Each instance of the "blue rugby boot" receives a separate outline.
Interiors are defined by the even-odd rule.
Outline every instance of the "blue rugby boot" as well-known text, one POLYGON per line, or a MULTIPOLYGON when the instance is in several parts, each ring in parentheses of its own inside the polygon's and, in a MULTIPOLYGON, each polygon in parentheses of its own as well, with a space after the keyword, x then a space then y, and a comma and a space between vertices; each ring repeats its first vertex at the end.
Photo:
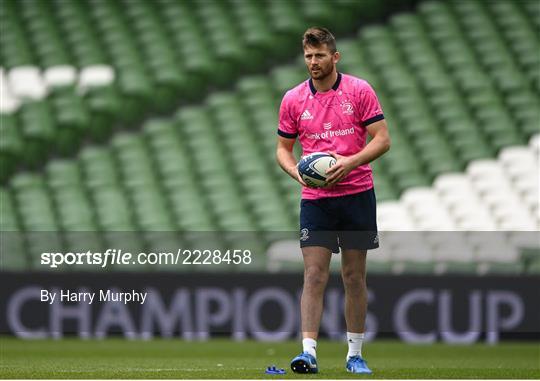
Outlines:
POLYGON ((291 362, 291 368, 293 372, 300 373, 318 373, 318 368, 316 358, 307 352, 304 352, 294 358, 291 362))
POLYGON ((358 356, 353 356, 348 359, 346 364, 346 368, 348 372, 359 374, 372 374, 372 372, 367 366, 367 364, 365 360, 361 357, 357 355, 358 356))

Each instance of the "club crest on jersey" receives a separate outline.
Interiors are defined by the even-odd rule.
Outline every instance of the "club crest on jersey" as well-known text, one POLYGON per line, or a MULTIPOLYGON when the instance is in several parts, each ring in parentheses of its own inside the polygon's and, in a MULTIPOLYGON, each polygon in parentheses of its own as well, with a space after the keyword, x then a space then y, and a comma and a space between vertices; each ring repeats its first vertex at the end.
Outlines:
POLYGON ((301 116, 301 120, 309 120, 313 119, 313 117, 310 112, 306 109, 302 114, 301 116))
POLYGON ((352 115, 354 112, 354 108, 351 102, 347 100, 341 103, 342 113, 346 115, 352 115))

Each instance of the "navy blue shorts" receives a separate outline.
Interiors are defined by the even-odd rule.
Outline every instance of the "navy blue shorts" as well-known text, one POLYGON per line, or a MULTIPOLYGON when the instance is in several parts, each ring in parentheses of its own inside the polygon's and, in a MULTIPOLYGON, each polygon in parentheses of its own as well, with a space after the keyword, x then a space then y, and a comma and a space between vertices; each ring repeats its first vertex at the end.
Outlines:
POLYGON ((312 200, 306 199, 301 199, 300 224, 300 247, 321 246, 329 249, 335 253, 339 253, 339 248, 365 250, 374 249, 379 247, 376 216, 376 200, 373 188, 366 191, 350 195, 312 200))

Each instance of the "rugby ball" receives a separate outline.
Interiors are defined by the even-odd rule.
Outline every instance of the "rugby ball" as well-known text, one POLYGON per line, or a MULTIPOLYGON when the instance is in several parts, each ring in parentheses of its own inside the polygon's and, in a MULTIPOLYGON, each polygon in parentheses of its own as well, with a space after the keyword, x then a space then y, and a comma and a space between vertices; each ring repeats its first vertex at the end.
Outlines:
POLYGON ((298 164, 298 170, 301 177, 308 186, 313 187, 321 187, 325 185, 327 177, 326 170, 328 169, 336 163, 336 159, 327 153, 323 152, 316 152, 303 157, 302 157, 298 164))

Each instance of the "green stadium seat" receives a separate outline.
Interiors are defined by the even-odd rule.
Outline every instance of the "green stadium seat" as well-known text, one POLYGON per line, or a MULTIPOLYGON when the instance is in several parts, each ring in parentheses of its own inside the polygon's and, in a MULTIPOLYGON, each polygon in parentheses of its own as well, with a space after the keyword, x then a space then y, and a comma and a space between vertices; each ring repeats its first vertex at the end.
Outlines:
MULTIPOLYGON (((117 229, 115 230, 107 230, 103 232, 103 237, 104 247, 113 249, 120 250, 124 253, 128 252, 134 255, 141 252, 145 252, 145 246, 144 237, 142 237, 140 232, 132 231, 127 231, 133 229, 117 229)), ((107 266, 107 270, 111 271, 148 272, 152 270, 153 266, 146 264, 136 264, 132 263, 113 266, 115 265, 107 266)))
POLYGON ((383 174, 385 172, 379 172, 374 169, 374 185, 376 192, 377 201, 381 202, 389 200, 395 200, 397 197, 397 193, 395 192, 395 188, 390 180, 387 176, 383 174))
POLYGON ((55 143, 60 153, 64 155, 72 155, 77 151, 83 136, 88 133, 90 126, 90 116, 81 98, 73 92, 69 92, 64 90, 52 95, 50 99, 56 118, 56 127, 57 129, 55 143))
POLYGON ((259 67, 263 66, 265 61, 268 57, 268 51, 276 50, 272 36, 273 32, 266 17, 263 9, 257 3, 253 1, 233 0, 231 9, 234 17, 234 21, 238 23, 239 29, 244 39, 248 55, 247 59, 252 62, 252 67, 259 67))
POLYGON ((406 70, 398 65, 388 69, 381 73, 382 82, 384 85, 383 89, 387 89, 390 96, 397 96, 406 94, 410 94, 416 90, 417 85, 412 77, 408 74, 406 70))
POLYGON ((530 250, 525 250, 522 256, 526 265, 526 269, 527 273, 532 274, 540 274, 540 251, 537 249, 528 249, 530 250))
POLYGON ((523 272, 523 264, 519 263, 510 263, 506 262, 502 263, 496 262, 490 262, 488 263, 479 263, 476 270, 477 274, 483 275, 487 274, 492 275, 496 275, 505 274, 509 275, 514 274, 518 274, 523 272))
POLYGON ((161 194, 160 190, 154 185, 147 185, 138 188, 132 192, 131 197, 138 223, 143 231, 171 231, 175 229, 166 203, 161 194))
POLYGON ((14 194, 21 220, 21 227, 27 231, 49 231, 51 232, 58 231, 58 227, 51 198, 45 186, 44 180, 41 176, 28 173, 19 173, 12 179, 11 186, 14 194))
POLYGON ((116 88, 112 87, 98 87, 89 89, 84 96, 85 103, 90 117, 90 125, 89 134, 96 142, 104 142, 110 136, 115 124, 120 118, 122 114, 122 102, 119 94, 116 88))
POLYGON ((11 114, 2 114, 0 116, 0 134, 2 137, 0 140, 0 181, 3 183, 14 173, 22 158, 23 152, 23 140, 21 136, 15 115, 11 114))
POLYGON ((476 91, 469 94, 466 99, 468 103, 474 111, 484 108, 499 108, 503 106, 503 102, 501 98, 494 90, 488 88, 484 88, 486 89, 476 91))
POLYGON ((340 41, 338 48, 341 51, 345 53, 340 60, 340 67, 342 71, 357 76, 366 80, 375 88, 378 89, 378 78, 370 68, 370 66, 367 61, 366 53, 356 41, 344 40, 346 41, 340 41))
MULTIPOLYGON (((338 25, 341 23, 345 23, 350 20, 339 18, 339 22, 336 22, 336 13, 339 12, 339 7, 333 5, 324 0, 305 0, 301 2, 301 10, 306 19, 307 23, 314 25, 325 25, 330 29, 335 31, 335 33, 348 29, 346 25, 338 25)), ((342 17, 343 13, 340 14, 342 17)))
POLYGON ((51 115, 51 110, 47 101, 38 101, 34 102, 24 103, 21 107, 18 112, 22 135, 25 141, 25 152, 23 159, 29 166, 36 166, 40 164, 42 160, 46 157, 51 146, 54 146, 55 130, 55 125, 51 115))
POLYGON ((415 148, 419 154, 420 158, 430 177, 433 181, 436 175, 446 172, 453 172, 461 170, 460 163, 455 161, 453 157, 453 153, 448 145, 442 136, 435 134, 428 134, 415 139, 414 144, 415 148))
POLYGON ((78 163, 72 160, 65 160, 57 159, 47 163, 46 168, 47 183, 52 190, 60 190, 65 187, 75 186, 79 186, 82 184, 81 175, 79 168, 78 163))
POLYGON ((131 122, 142 117, 144 111, 152 101, 153 93, 152 83, 148 76, 139 68, 132 67, 134 68, 126 68, 120 73, 118 81, 118 86, 121 93, 124 97, 122 106, 123 110, 122 113, 126 121, 130 121, 131 122))
POLYGON ((23 24, 16 10, 16 2, 7 1, 3 3, 0 22, 3 26, 0 38, 0 57, 3 66, 9 69, 19 66, 30 65, 35 62, 29 42, 25 36, 25 32, 23 28, 23 24))
POLYGON ((113 186, 102 186, 92 191, 92 198, 97 217, 98 223, 102 231, 107 232, 126 231, 135 230, 134 220, 128 199, 119 187, 113 186))
POLYGON ((527 139, 534 134, 538 132, 539 128, 537 122, 540 117, 540 98, 531 92, 526 91, 522 91, 514 94, 509 94, 506 98, 506 103, 512 111, 513 119, 518 122, 518 127, 522 134, 527 139))
POLYGON ((45 67, 70 63, 70 57, 67 48, 52 14, 47 2, 34 3, 28 2, 18 2, 19 7, 19 11, 25 20, 27 30, 39 62, 45 67))
POLYGON ((537 68, 540 63, 540 59, 535 52, 538 46, 538 34, 528 21, 526 14, 519 9, 519 6, 509 1, 500 1, 489 3, 488 6, 495 15, 495 22, 500 26, 506 40, 508 46, 516 55, 517 60, 523 69, 537 68))
POLYGON ((39 175, 26 172, 22 172, 24 173, 19 173, 11 180, 10 185, 14 190, 19 190, 31 188, 38 188, 44 186, 43 179, 39 175))
POLYGON ((268 15, 270 22, 274 30, 275 45, 281 48, 275 50, 276 58, 283 58, 290 52, 298 49, 300 37, 299 37, 304 30, 304 26, 297 22, 302 18, 298 3, 286 1, 268 2, 268 15))
POLYGON ((298 65, 294 65, 289 67, 290 66, 279 67, 273 70, 272 73, 273 85, 277 92, 282 95, 287 91, 291 89, 299 83, 307 79, 306 69, 298 65))
POLYGON ((2 228, 0 232, 0 248, 2 251, 2 257, 0 263, 0 269, 3 271, 16 271, 20 272, 27 271, 30 265, 24 245, 24 235, 18 231, 7 231, 2 228))
POLYGON ((16 207, 14 204, 14 202, 9 190, 4 188, 0 188, 0 203, 2 210, 2 219, 0 219, 0 232, 19 231, 19 225, 16 212, 16 207))
POLYGON ((119 182, 120 177, 115 166, 114 159, 110 151, 105 148, 92 147, 90 146, 82 150, 80 154, 81 169, 85 180, 85 184, 91 189, 110 186, 116 186, 119 182))
POLYGON ((53 196, 55 203, 60 226, 65 231, 72 231, 89 232, 98 230, 95 222, 91 204, 83 188, 78 184, 76 185, 66 186, 56 190, 53 196))

